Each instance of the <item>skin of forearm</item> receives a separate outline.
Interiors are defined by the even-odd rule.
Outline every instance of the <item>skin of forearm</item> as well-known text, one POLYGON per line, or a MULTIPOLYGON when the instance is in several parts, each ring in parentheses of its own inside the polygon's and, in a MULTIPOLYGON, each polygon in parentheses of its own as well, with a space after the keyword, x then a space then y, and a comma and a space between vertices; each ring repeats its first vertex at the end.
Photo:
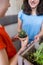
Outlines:
POLYGON ((23 49, 21 48, 18 52, 10 61, 10 65, 17 65, 18 59, 19 54, 21 53, 23 49))
POLYGON ((22 28, 18 26, 18 31, 17 29, 18 33, 20 32, 22 28))
POLYGON ((39 37, 43 36, 43 29, 38 35, 39 37))
POLYGON ((10 61, 10 65, 17 65, 17 60, 18 62, 17 58, 18 60, 18 54, 16 54, 10 61))

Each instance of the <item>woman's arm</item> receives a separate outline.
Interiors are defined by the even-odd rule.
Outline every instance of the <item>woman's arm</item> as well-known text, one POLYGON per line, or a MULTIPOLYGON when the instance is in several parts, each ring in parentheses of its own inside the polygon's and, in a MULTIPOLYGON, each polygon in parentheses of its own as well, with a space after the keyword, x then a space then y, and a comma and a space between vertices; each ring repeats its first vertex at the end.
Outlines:
POLYGON ((24 40, 26 41, 21 40, 21 48, 18 52, 10 61, 10 65, 17 65, 18 57, 21 52, 26 48, 28 41, 28 37, 24 40))
POLYGON ((18 17, 18 22, 17 29, 18 33, 16 35, 15 34, 13 38, 12 36, 12 41, 16 41, 14 40, 18 39, 18 34, 21 30, 22 28, 22 23, 20 19, 18 17))
POLYGON ((0 50, 0 65, 17 65, 18 57, 20 53, 24 50, 28 42, 28 36, 25 41, 21 41, 21 48, 15 56, 13 56, 13 58, 9 60, 5 49, 0 50))
POLYGON ((34 37, 34 41, 36 42, 40 40, 40 39, 43 35, 43 24, 42 24, 40 33, 34 37))
POLYGON ((40 33, 38 34, 39 38, 42 36, 43 36, 43 24, 42 24, 40 33))
POLYGON ((10 60, 8 60, 8 57, 6 52, 5 49, 4 49, 0 51, 0 65, 17 65, 18 59, 19 54, 26 48, 21 48, 15 56, 10 60))
POLYGON ((5 49, 1 49, 3 50, 0 50, 0 65, 9 65, 9 62, 7 54, 5 49))
POLYGON ((18 61, 18 57, 21 52, 22 52, 24 48, 21 48, 18 52, 10 61, 10 65, 17 65, 18 61))
POLYGON ((22 23, 20 19, 18 17, 18 32, 20 32, 22 28, 22 23))

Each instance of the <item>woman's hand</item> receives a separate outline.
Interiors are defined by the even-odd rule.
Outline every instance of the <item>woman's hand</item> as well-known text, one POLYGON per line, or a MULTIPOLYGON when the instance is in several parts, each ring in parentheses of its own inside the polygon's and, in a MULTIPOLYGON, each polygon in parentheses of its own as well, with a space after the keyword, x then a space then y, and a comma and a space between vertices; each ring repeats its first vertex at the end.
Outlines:
POLYGON ((34 38, 34 42, 38 42, 40 39, 39 35, 36 35, 34 38))
POLYGON ((21 41, 21 48, 25 48, 27 46, 28 42, 28 37, 24 38, 26 39, 20 39, 21 41))
POLYGON ((28 36, 25 38, 20 38, 18 35, 18 34, 13 38, 17 39, 18 38, 21 42, 21 48, 25 48, 27 46, 28 42, 28 36))
POLYGON ((17 33, 14 37, 14 38, 18 38, 18 34, 17 33))

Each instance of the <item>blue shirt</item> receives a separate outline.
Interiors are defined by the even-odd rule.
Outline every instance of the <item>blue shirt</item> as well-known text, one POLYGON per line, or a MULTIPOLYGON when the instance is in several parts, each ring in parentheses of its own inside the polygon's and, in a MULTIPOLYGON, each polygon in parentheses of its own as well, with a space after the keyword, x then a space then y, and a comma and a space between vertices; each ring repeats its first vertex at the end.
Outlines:
POLYGON ((18 13, 18 19, 19 17, 22 23, 22 28, 27 34, 29 38, 29 42, 33 41, 35 36, 40 32, 41 27, 43 20, 43 16, 32 15, 28 15, 24 14, 22 10, 18 13))

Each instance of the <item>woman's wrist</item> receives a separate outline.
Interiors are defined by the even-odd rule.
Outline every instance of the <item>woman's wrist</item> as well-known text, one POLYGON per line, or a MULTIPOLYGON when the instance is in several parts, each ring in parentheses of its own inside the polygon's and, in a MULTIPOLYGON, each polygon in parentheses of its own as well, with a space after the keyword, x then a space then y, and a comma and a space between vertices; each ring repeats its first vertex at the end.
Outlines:
POLYGON ((38 35, 38 36, 40 39, 43 35, 43 33, 41 31, 38 35))

